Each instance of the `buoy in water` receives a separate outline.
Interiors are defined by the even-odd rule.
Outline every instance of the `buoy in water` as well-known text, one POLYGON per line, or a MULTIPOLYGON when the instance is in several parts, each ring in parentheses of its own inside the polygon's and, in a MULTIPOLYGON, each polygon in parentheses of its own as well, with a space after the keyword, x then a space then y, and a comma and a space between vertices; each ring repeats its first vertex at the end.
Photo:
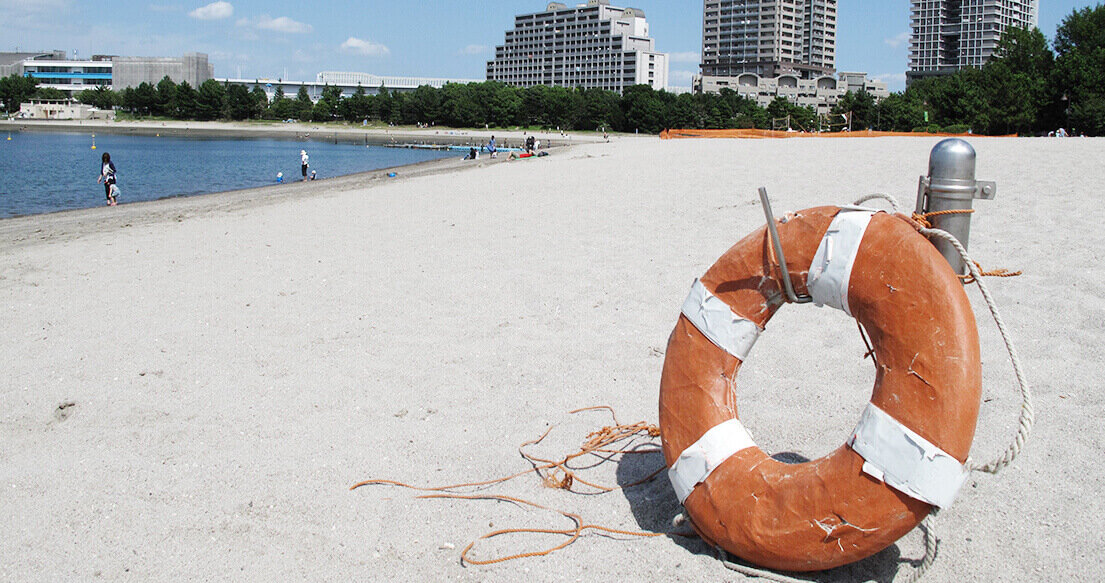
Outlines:
POLYGON ((96 135, 92 134, 92 142, 91 149, 93 150, 97 149, 95 143, 95 136, 96 135))

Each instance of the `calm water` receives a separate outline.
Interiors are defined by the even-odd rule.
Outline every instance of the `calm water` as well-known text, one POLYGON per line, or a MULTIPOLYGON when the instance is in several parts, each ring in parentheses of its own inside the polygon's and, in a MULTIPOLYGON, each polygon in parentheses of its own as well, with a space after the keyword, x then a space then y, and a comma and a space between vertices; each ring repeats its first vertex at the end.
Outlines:
POLYGON ((351 144, 269 139, 206 139, 129 136, 100 134, 95 137, 96 150, 91 150, 91 134, 12 132, 10 142, 6 133, 0 133, 0 218, 99 206, 105 204, 104 187, 97 183, 103 153, 108 151, 118 170, 119 204, 178 196, 216 192, 275 184, 277 172, 282 172, 287 183, 301 178, 299 152, 305 148, 310 156, 310 164, 321 179, 459 155, 455 152, 398 149, 351 144))

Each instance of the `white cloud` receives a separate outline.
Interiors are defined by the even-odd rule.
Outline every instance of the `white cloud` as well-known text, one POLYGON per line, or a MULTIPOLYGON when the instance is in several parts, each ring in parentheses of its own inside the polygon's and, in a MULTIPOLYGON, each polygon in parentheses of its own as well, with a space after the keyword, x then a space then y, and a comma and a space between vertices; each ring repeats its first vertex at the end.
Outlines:
POLYGON ((897 48, 905 44, 910 40, 911 34, 909 31, 905 31, 891 38, 884 39, 884 42, 888 45, 893 48, 897 48))
POLYGON ((217 1, 201 7, 194 10, 189 13, 190 17, 200 20, 218 20, 232 17, 234 10, 233 6, 229 2, 221 1, 217 1))
POLYGON ((460 50, 460 54, 465 55, 478 55, 486 53, 490 49, 486 45, 470 44, 460 50))
POLYGON ((700 63, 700 55, 696 52, 678 52, 676 53, 669 53, 669 61, 673 63, 700 63))
POLYGON ((348 53, 357 54, 374 57, 384 57, 390 55, 390 49, 385 45, 353 37, 350 37, 341 44, 341 51, 348 53))
POLYGON ((310 33, 314 30, 311 25, 298 22, 287 17, 279 17, 274 19, 267 16, 261 16, 256 23, 257 28, 292 34, 303 34, 310 33))

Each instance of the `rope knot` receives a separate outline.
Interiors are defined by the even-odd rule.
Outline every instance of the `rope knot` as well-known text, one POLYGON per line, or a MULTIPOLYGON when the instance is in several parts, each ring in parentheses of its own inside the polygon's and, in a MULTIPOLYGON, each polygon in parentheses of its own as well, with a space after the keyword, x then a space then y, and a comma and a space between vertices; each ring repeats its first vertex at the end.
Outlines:
POLYGON ((569 471, 564 470, 564 476, 562 479, 558 479, 554 473, 543 477, 544 485, 549 488, 554 489, 571 490, 574 480, 573 474, 569 471))

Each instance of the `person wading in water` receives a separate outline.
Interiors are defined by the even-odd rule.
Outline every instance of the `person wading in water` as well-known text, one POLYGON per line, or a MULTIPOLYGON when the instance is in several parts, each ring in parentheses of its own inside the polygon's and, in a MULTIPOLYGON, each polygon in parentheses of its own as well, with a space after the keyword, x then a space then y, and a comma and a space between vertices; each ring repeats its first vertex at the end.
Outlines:
POLYGON ((100 175, 97 181, 99 183, 103 183, 105 187, 105 194, 108 206, 114 206, 117 204, 115 194, 112 189, 116 184, 116 168, 110 157, 110 153, 104 152, 102 156, 102 167, 100 175))

